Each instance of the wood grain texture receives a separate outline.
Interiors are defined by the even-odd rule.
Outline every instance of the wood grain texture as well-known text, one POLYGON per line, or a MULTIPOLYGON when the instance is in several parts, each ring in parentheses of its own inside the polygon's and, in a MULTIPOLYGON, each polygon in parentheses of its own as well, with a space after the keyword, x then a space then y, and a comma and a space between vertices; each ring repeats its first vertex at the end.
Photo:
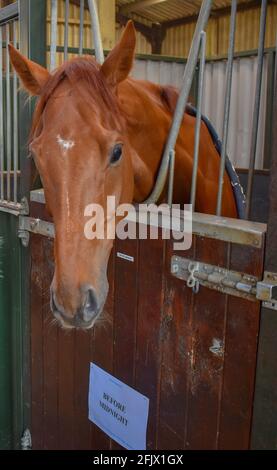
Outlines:
MULTIPOLYGON (((88 387, 90 362, 93 362, 151 399, 147 438, 147 449, 249 449, 250 440, 260 307, 257 303, 233 297, 201 287, 198 294, 193 294, 184 282, 170 274, 171 258, 174 252, 172 240, 117 241, 109 265, 110 291, 102 319, 92 331, 84 332, 78 331, 66 332, 51 324, 52 318, 49 308, 49 288, 53 273, 53 241, 34 234, 32 238, 32 313, 32 433, 35 449, 118 449, 122 448, 88 420, 88 387), (118 252, 133 256, 133 262, 117 257, 118 252)), ((199 260, 262 277, 263 249, 256 249, 194 236, 192 248, 188 251, 175 253, 186 258, 199 260)), ((35 205, 31 216, 46 215, 35 205)))

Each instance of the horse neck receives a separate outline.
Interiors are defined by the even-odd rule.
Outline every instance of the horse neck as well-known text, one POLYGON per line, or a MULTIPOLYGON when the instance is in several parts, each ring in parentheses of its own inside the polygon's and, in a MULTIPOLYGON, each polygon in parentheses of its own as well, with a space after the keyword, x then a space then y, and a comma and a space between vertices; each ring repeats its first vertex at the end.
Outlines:
POLYGON ((145 199, 151 191, 155 181, 169 129, 171 120, 171 115, 162 101, 161 96, 161 87, 149 82, 128 79, 119 86, 118 95, 122 111, 125 117, 129 142, 134 152, 133 161, 135 177, 135 193, 134 198, 139 201, 145 199))

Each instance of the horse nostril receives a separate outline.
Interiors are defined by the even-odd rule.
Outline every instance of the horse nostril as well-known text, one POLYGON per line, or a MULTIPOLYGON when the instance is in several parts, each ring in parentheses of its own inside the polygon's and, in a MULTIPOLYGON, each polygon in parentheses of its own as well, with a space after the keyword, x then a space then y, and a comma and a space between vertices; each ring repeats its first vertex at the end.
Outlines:
POLYGON ((51 310, 53 313, 58 312, 58 308, 55 301, 55 295, 53 290, 51 288, 50 293, 50 306, 51 310))
POLYGON ((85 303, 83 308, 81 314, 82 317, 85 322, 89 322, 90 321, 97 316, 98 312, 98 304, 96 296, 94 289, 91 288, 87 291, 85 303))

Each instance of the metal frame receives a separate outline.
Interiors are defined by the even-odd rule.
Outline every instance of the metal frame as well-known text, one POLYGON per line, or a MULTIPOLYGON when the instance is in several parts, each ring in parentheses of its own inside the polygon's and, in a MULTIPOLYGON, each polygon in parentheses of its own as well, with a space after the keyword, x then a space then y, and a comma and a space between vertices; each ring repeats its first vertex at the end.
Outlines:
POLYGON ((262 0, 261 10, 260 25, 260 31, 258 53, 258 63, 257 78, 254 109, 253 116, 252 134, 251 143, 250 158, 248 180, 247 192, 246 199, 246 218, 249 218, 251 209, 251 205, 253 188, 253 184, 254 172, 256 157, 258 128, 259 120, 259 116, 261 96, 261 92, 263 72, 264 47, 265 41, 266 24, 267 14, 267 0, 262 0))
MULTIPOLYGON (((21 90, 17 101, 18 83, 15 73, 10 81, 9 73, 5 84, 8 97, 8 104, 6 116, 0 115, 0 136, 2 141, 1 123, 5 118, 7 122, 8 148, 7 173, 11 178, 8 184, 8 191, 2 191, 0 205, 0 224, 6 232, 5 243, 3 248, 8 254, 7 261, 3 267, 6 282, 13 286, 13 296, 6 299, 6 304, 3 303, 5 299, 1 299, 1 307, 10 313, 6 316, 7 328, 10 328, 9 339, 9 356, 11 363, 10 371, 12 388, 10 398, 12 402, 11 415, 12 436, 9 447, 19 450, 23 432, 30 422, 30 397, 28 388, 30 384, 29 342, 29 312, 30 278, 25 274, 30 272, 30 255, 29 250, 23 247, 18 237, 19 215, 28 213, 28 199, 30 194, 32 178, 32 160, 27 158, 28 154, 27 144, 33 109, 33 104, 30 100, 26 101, 26 94, 21 90), (21 171, 21 179, 17 180, 19 167, 21 171), (13 180, 11 173, 12 168, 16 170, 13 180), (13 192, 11 185, 12 179, 15 184, 13 192)), ((15 45, 19 43, 21 52, 30 58, 45 65, 46 61, 46 2, 42 0, 21 0, 0 10, 0 26, 4 25, 19 19, 20 25, 20 38, 15 37, 16 27, 4 26, 9 33, 13 33, 15 45)), ((1 86, 3 83, 2 66, 0 72, 1 86)), ((9 56, 6 48, 6 60, 9 64, 9 56)), ((3 181, 3 171, 0 179, 3 181)))
POLYGON ((223 129, 223 135, 222 150, 221 155, 219 176, 218 187, 218 193, 216 214, 221 216, 222 208, 222 203, 224 180, 224 175, 226 166, 227 148, 229 125, 230 110, 231 100, 232 78, 233 74, 233 62, 235 46, 236 19, 237 13, 237 1, 233 0, 231 7, 230 32, 229 45, 228 59, 227 66, 227 78, 225 98, 224 114, 223 129))
MULTIPOLYGON (((192 223, 193 233, 205 237, 212 238, 232 243, 236 243, 254 247, 255 248, 261 248, 266 230, 266 225, 264 224, 251 222, 243 220, 229 219, 206 214, 192 213, 192 223)), ((44 221, 29 218, 28 222, 24 222, 25 217, 19 217, 21 229, 36 233, 40 233, 40 227, 43 227, 41 234, 49 236, 54 233, 52 228, 47 229, 50 225, 45 226, 40 224, 44 221)), ((31 191, 31 202, 42 204, 45 204, 45 198, 43 189, 31 191)), ((136 222, 136 217, 134 220, 130 214, 127 220, 136 222)))
POLYGON ((177 103, 165 148, 160 165, 156 182, 150 195, 145 202, 148 204, 157 202, 165 186, 167 177, 170 157, 170 152, 174 150, 180 129, 193 79, 198 57, 201 41, 201 33, 205 30, 210 14, 212 4, 212 0, 203 0, 196 27, 189 55, 186 66, 181 89, 177 103))
MULTIPOLYGON (((16 325, 15 344, 22 346, 16 351, 18 368, 18 404, 19 414, 16 439, 18 447, 21 445, 21 438, 26 428, 29 428, 31 420, 30 413, 30 329, 29 321, 30 307, 30 277, 25 274, 30 272, 31 261, 29 248, 24 248, 18 237, 18 242, 20 253, 20 267, 19 271, 20 281, 20 294, 19 298, 20 306, 20 311, 16 325)), ((42 65, 46 67, 46 2, 43 0, 20 0, 20 48, 22 53, 42 65)), ((34 102, 28 100, 26 104, 26 96, 24 92, 21 92, 19 98, 20 124, 19 135, 20 155, 21 175, 19 193, 21 199, 25 197, 28 202, 33 181, 32 171, 33 165, 32 159, 28 158, 29 153, 27 144, 31 124, 34 102)))
POLYGON ((1 85, 0 90, 0 101, 1 105, 0 114, 0 182, 1 189, 0 196, 0 210, 14 214, 21 212, 21 205, 18 201, 17 195, 18 183, 18 92, 17 78, 15 74, 11 75, 9 55, 7 45, 12 35, 14 44, 17 45, 17 25, 19 14, 19 1, 0 9, 0 27, 1 31, 0 36, 0 81, 1 85), (3 65, 4 58, 6 65, 5 82, 4 84, 3 65), (6 35, 4 44, 3 40, 3 32, 4 28, 6 35), (6 107, 5 114, 3 112, 5 104, 6 107), (13 140, 12 137, 12 129, 13 131, 13 140), (13 192, 12 189, 12 181, 13 183, 13 192))
MULTIPOLYGON (((29 278, 24 274, 29 273, 30 265, 30 256, 29 250, 19 246, 19 240, 15 252, 15 259, 16 271, 14 281, 17 285, 18 291, 13 306, 13 348, 12 355, 14 392, 13 396, 14 412, 15 447, 19 447, 20 436, 30 422, 29 409, 30 398, 28 389, 29 375, 29 316, 29 278)), ((255 224, 245 221, 239 221, 201 214, 193 214, 193 232, 202 236, 250 246, 254 248, 261 248, 266 230, 266 226, 262 224, 255 224)), ((20 0, 20 43, 22 53, 45 65, 46 40, 45 27, 46 22, 45 5, 44 0, 20 0)), ((185 106, 199 52, 199 43, 207 18, 210 1, 204 1, 206 10, 202 12, 196 33, 196 39, 190 56, 188 60, 184 79, 185 85, 182 91, 180 100, 176 110, 175 119, 168 143, 165 162, 168 171, 169 161, 171 161, 171 171, 169 201, 172 200, 174 159, 173 152, 185 106)), ((33 105, 29 101, 26 106, 24 94, 20 93, 19 113, 20 131, 19 135, 21 152, 20 158, 22 173, 19 189, 20 198, 26 195, 29 199, 31 184, 31 160, 26 159, 28 151, 25 146, 30 126, 33 105)), ((47 236, 52 236, 53 225, 46 222, 21 216, 20 211, 23 207, 17 202, 17 210, 11 207, 5 207, 13 215, 20 215, 18 219, 12 217, 13 230, 41 233, 47 236)), ((7 11, 10 15, 14 15, 15 3, 7 11)), ((277 268, 268 257, 267 264, 276 270, 277 268)), ((32 193, 32 201, 35 199, 37 193, 32 193)), ((43 202, 43 196, 40 191, 40 202, 43 202)), ((275 243, 275 231, 271 243, 275 243)), ((70 48, 66 47, 64 51, 70 52, 70 48)), ((154 196, 159 192, 155 190, 154 196)), ((55 28, 53 22, 53 33, 55 28)))
MULTIPOLYGON (((277 340, 277 312, 264 306, 261 311, 260 334, 259 340, 255 395, 252 434, 252 448, 261 450, 266 449, 277 449, 277 444, 276 440, 277 430, 276 374, 277 340)), ((269 192, 270 198, 270 207, 265 258, 265 268, 272 278, 272 274, 277 273, 277 255, 276 242, 277 220, 277 135, 276 131, 277 125, 277 61, 275 64, 275 75, 273 109, 272 136, 272 152, 271 173, 270 188, 269 192)))
MULTIPOLYGON (((57 40, 58 4, 58 0, 51 0, 51 34, 50 57, 50 71, 54 70, 56 66, 56 52, 61 49, 64 54, 64 60, 68 60, 68 54, 72 50, 68 46, 69 16, 69 0, 65 0, 65 16, 64 39, 64 48, 57 48, 57 40)), ((96 60, 101 64, 104 62, 104 54, 101 36, 97 5, 95 0, 88 0, 88 4, 91 20, 92 43, 94 43, 96 60)), ((81 54, 83 51, 83 40, 84 18, 84 0, 81 0, 80 5, 80 20, 79 43, 78 53, 81 54)))

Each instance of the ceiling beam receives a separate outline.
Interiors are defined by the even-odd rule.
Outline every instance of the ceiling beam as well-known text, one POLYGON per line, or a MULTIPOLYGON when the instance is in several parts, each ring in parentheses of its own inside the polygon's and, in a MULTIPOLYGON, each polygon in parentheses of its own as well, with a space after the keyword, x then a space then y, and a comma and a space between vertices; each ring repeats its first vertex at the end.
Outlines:
MULTIPOLYGON (((151 27, 139 22, 135 20, 132 20, 134 24, 136 30, 140 32, 146 39, 150 44, 151 42, 152 54, 161 54, 162 43, 165 37, 166 30, 162 25, 153 23, 151 27)), ((116 20, 121 26, 125 26, 129 19, 127 16, 123 15, 118 12, 116 16, 116 20)))
MULTIPOLYGON (((168 28, 188 24, 197 21, 198 17, 198 13, 193 15, 166 21, 161 23, 163 27, 168 28)), ((238 4, 237 11, 246 11, 251 9, 260 7, 262 1, 258 0, 253 0, 246 3, 238 4)), ((231 11, 231 6, 227 6, 229 7, 225 7, 212 10, 210 17, 213 18, 218 18, 223 16, 230 15, 231 11)), ((275 3, 276 0, 269 0, 268 3, 269 4, 275 3)))
POLYGON ((124 5, 119 9, 119 13, 122 14, 136 13, 138 11, 142 9, 148 8, 154 5, 158 4, 163 3, 168 0, 139 0, 128 4, 124 5))
MULTIPOLYGON (((139 22, 135 20, 132 20, 134 24, 136 30, 143 34, 148 40, 150 40, 152 32, 152 28, 151 27, 139 22)), ((130 18, 118 12, 116 15, 116 20, 121 26, 125 26, 127 22, 128 22, 130 18)))

